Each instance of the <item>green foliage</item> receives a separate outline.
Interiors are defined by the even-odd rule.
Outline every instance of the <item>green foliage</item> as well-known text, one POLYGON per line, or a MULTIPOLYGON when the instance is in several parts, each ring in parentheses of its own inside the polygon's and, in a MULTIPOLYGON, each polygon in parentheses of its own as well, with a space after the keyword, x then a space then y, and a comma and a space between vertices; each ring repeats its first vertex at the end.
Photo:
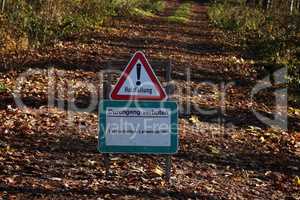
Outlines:
POLYGON ((132 10, 132 15, 136 16, 149 17, 154 17, 155 16, 152 12, 143 10, 138 8, 136 8, 132 10))
POLYGON ((257 31, 261 25, 265 22, 265 17, 259 9, 257 8, 252 9, 246 6, 244 2, 239 2, 241 3, 236 2, 233 4, 228 1, 223 2, 225 3, 221 3, 213 4, 208 10, 208 14, 212 22, 217 26, 223 29, 231 31, 257 31))
MULTIPOLYGON (((165 5, 162 1, 140 0, 59 0, 16 0, 12 1, 7 1, 4 12, 0 19, 1 24, 5 24, 5 29, 3 25, 0 28, 0 37, 4 34, 9 35, 13 34, 14 38, 27 37, 31 46, 39 46, 49 44, 54 42, 76 32, 81 32, 90 29, 94 29, 99 27, 107 20, 115 16, 126 16, 130 15, 147 16, 153 16, 153 14, 163 10, 165 5), (9 33, 5 30, 10 30, 10 33, 9 33)), ((0 45, 4 40, 5 39, 0 39, 0 45)))
POLYGON ((153 1, 154 0, 150 1, 152 0, 146 0, 142 6, 143 11, 144 10, 151 11, 153 13, 157 13, 161 12, 165 9, 165 5, 166 6, 164 1, 159 0, 153 1))
POLYGON ((112 10, 112 15, 117 16, 139 15, 151 16, 156 13, 163 11, 165 7, 165 2, 158 0, 112 0, 111 5, 112 10))
POLYGON ((143 1, 139 1, 140 3, 135 7, 129 11, 130 15, 139 16, 150 17, 152 17, 156 16, 154 14, 158 13, 163 11, 165 7, 165 2, 156 0, 157 1, 149 0, 145 0, 143 1))
POLYGON ((133 0, 129 1, 125 0, 112 0, 111 5, 111 7, 113 12, 111 14, 114 16, 124 16, 129 15, 132 11, 133 8, 136 8, 140 6, 140 0, 133 0))
POLYGON ((211 21, 215 26, 225 31, 231 43, 237 41, 239 45, 249 51, 258 60, 269 63, 276 68, 278 65, 283 66, 288 68, 289 75, 288 79, 290 87, 299 87, 300 80, 299 75, 299 56, 297 57, 297 49, 300 45, 300 15, 295 13, 292 16, 287 5, 278 4, 278 1, 273 1, 273 5, 271 10, 265 10, 259 6, 251 7, 246 5, 245 1, 232 1, 224 0, 213 4, 209 7, 208 14, 211 21))
POLYGON ((288 60, 290 61, 286 64, 288 69, 288 74, 289 74, 288 78, 288 82, 290 86, 299 90, 300 88, 300 64, 299 60, 295 59, 291 59, 293 60, 288 60))
POLYGON ((87 1, 81 0, 65 0, 67 1, 59 0, 56 1, 52 0, 32 0, 30 1, 20 0, 8 1, 6 6, 5 13, 10 29, 16 30, 15 33, 18 36, 26 36, 34 47, 42 44, 46 44, 51 41, 53 41, 73 32, 81 29, 94 27, 102 23, 106 15, 105 10, 106 12, 105 2, 109 0, 91 0, 87 1))
POLYGON ((2 83, 0 83, 0 93, 5 92, 7 90, 6 86, 2 83))
POLYGON ((191 9, 191 4, 189 3, 183 3, 183 5, 182 3, 178 9, 177 9, 173 15, 168 17, 168 20, 172 22, 180 23, 184 23, 187 22, 190 15, 191 9))
POLYGON ((217 26, 226 30, 236 30, 238 27, 238 22, 232 17, 227 13, 231 12, 229 13, 234 13, 234 9, 231 9, 227 4, 221 5, 223 4, 214 4, 209 8, 208 13, 208 14, 213 23, 217 26))

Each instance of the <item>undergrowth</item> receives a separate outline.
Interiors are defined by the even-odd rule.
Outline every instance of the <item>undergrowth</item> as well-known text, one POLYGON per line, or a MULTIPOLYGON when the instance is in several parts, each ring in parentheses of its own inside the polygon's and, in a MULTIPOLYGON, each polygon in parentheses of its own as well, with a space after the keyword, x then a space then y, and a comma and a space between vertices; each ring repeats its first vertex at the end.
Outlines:
POLYGON ((226 43, 232 45, 233 47, 238 46, 249 52, 250 57, 256 61, 256 66, 260 67, 265 65, 267 70, 273 71, 281 67, 286 67, 288 70, 288 75, 287 79, 290 89, 300 89, 299 84, 300 86, 300 58, 299 54, 300 44, 300 16, 298 12, 290 13, 288 8, 283 7, 281 4, 277 4, 274 3, 273 8, 265 9, 259 6, 248 6, 244 0, 234 1, 224 0, 226 1, 219 1, 210 5, 208 12, 209 17, 212 24, 223 31, 226 39, 226 43))
POLYGON ((2 83, 0 83, 0 93, 5 92, 7 90, 6 86, 2 83))
POLYGON ((189 19, 190 14, 191 10, 191 3, 183 3, 183 5, 182 3, 176 11, 175 11, 173 15, 168 17, 168 20, 172 22, 181 23, 186 23, 189 19))
POLYGON ((88 30, 100 28, 103 24, 105 22, 117 16, 127 16, 134 15, 139 17, 154 16, 155 14, 164 10, 165 5, 163 1, 139 0, 53 0, 15 0, 13 1, 5 1, 4 10, 0 15, 0 21, 1 25, 0 30, 0 50, 7 51, 49 45, 74 33, 82 32, 88 30))

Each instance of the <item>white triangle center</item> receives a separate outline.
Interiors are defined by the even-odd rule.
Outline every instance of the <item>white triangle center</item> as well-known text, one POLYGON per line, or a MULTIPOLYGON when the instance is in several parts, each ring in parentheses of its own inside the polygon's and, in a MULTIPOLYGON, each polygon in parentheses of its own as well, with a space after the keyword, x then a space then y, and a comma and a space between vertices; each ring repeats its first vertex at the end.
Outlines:
POLYGON ((126 80, 125 81, 118 92, 118 95, 143 96, 159 96, 160 94, 153 82, 149 76, 144 66, 140 60, 138 60, 135 65, 129 73, 126 80))

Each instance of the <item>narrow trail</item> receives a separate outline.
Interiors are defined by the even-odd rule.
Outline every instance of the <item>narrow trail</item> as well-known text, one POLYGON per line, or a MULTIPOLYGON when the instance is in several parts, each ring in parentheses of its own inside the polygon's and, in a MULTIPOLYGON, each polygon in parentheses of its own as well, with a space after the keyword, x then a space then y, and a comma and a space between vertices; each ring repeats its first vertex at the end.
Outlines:
POLYGON ((182 1, 168 0, 166 11, 154 18, 140 19, 117 19, 99 31, 74 36, 50 48, 18 54, 6 55, 4 61, 0 66, 0 81, 10 88, 7 94, 0 95, 0 190, 20 198, 57 199, 130 199, 135 198, 164 199, 283 199, 299 192, 293 185, 293 177, 300 174, 299 169, 300 163, 298 155, 285 149, 289 143, 284 134, 278 136, 275 142, 260 142, 264 131, 271 131, 254 118, 252 109, 264 108, 261 112, 270 112, 273 108, 266 102, 252 102, 250 94, 253 83, 258 75, 250 64, 229 63, 232 56, 240 57, 239 53, 228 49, 218 42, 217 38, 221 34, 210 26, 207 14, 207 3, 200 1, 192 3, 191 17, 187 24, 170 23, 167 19, 180 5, 182 1), (98 95, 102 88, 99 73, 106 67, 102 64, 109 59, 126 60, 137 50, 142 50, 150 60, 170 60, 172 64, 175 89, 174 99, 178 100, 182 111, 186 111, 186 105, 191 104, 191 113, 180 119, 180 152, 172 158, 173 164, 171 186, 166 185, 160 176, 155 173, 157 166, 163 167, 163 158, 158 156, 115 155, 110 163, 114 175, 109 179, 105 179, 102 155, 96 151, 98 127, 98 119, 96 110, 89 112, 67 112, 62 108, 47 106, 49 92, 54 88, 57 100, 67 108, 68 103, 84 104, 90 95, 89 86, 93 85, 98 95), (15 106, 12 93, 21 90, 21 98, 27 102, 28 108, 22 109, 15 106), (220 93, 217 88, 233 81, 232 86, 228 86, 224 105, 220 105, 220 93), (23 80, 23 84, 17 86, 17 77, 31 67, 27 80, 23 80), (225 120, 221 124, 219 120, 221 107, 226 106, 225 120), (192 123, 188 118, 197 114, 201 123, 192 123), (77 93, 70 95, 65 90, 70 84, 77 93), (262 131, 254 132, 249 125, 260 127, 262 131), (55 65, 50 68, 43 65, 54 61, 55 65), (191 81, 187 80, 185 73, 191 73, 191 81), (201 115, 199 110, 208 112, 201 115), (186 88, 191 88, 190 94, 186 88))

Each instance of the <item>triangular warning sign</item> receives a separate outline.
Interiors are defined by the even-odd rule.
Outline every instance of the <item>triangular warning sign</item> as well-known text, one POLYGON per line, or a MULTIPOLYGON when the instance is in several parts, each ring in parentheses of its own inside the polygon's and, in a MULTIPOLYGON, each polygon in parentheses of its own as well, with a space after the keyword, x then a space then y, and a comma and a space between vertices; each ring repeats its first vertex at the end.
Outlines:
POLYGON ((162 87, 156 76, 153 71, 145 56, 142 52, 136 52, 123 72, 119 80, 111 93, 111 99, 116 100, 163 100, 167 97, 166 93, 162 87))

